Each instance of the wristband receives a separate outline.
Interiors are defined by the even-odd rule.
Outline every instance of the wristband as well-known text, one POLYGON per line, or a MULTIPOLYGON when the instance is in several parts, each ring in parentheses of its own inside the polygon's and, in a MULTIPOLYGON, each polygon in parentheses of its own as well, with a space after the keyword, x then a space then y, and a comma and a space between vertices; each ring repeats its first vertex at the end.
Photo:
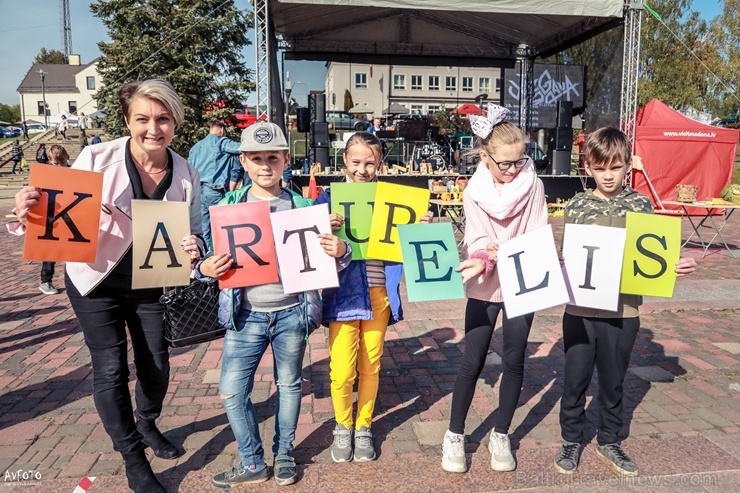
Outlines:
POLYGON ((483 260, 485 267, 484 273, 490 272, 493 268, 493 264, 487 253, 484 251, 480 250, 475 252, 468 257, 471 259, 479 259, 483 260))

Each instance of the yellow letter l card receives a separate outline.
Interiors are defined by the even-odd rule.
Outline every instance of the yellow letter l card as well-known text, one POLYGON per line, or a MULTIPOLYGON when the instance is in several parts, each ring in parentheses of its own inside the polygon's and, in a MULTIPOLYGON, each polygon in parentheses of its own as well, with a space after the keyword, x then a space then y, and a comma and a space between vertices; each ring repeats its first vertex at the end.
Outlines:
POLYGON ((628 212, 626 218, 626 238, 620 292, 626 294, 645 295, 672 298, 676 280, 675 265, 680 257, 681 239, 681 220, 677 217, 667 217, 650 214, 628 212))

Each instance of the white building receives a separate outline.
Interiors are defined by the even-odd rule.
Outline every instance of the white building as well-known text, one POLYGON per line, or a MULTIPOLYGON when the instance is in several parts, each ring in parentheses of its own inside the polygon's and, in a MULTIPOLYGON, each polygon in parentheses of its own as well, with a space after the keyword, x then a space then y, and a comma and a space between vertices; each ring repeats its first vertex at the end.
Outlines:
POLYGON ((101 86, 102 80, 97 71, 98 59, 86 65, 81 65, 79 55, 69 55, 69 64, 33 64, 18 87, 22 120, 35 120, 44 124, 44 112, 43 107, 44 95, 47 106, 47 116, 56 115, 65 111, 74 114, 82 112, 88 115, 97 111, 97 104, 93 96, 101 86), (44 90, 42 94, 42 82, 40 70, 44 73, 44 90))
POLYGON ((380 65, 328 62, 325 79, 326 103, 327 110, 343 110, 345 90, 350 90, 354 105, 366 103, 372 109, 375 115, 379 115, 394 102, 406 107, 411 113, 424 115, 438 112, 443 105, 446 109, 453 109, 464 103, 474 103, 476 96, 487 93, 486 101, 500 102, 501 70, 498 68, 490 68, 443 66, 430 67, 397 65, 380 65))

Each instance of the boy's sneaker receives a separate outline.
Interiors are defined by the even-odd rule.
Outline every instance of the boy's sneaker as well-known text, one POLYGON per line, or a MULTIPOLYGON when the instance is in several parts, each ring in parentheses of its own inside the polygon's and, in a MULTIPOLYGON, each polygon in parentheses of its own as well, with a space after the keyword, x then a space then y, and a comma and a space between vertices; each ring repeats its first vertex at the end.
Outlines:
POLYGON ((294 459, 290 456, 286 454, 278 454, 274 461, 273 474, 274 474, 275 482, 279 485, 289 485, 295 483, 297 478, 296 464, 294 459))
POLYGON ((373 439, 371 430, 363 425, 360 429, 355 431, 354 436, 354 457, 355 461, 360 462, 372 461, 376 459, 376 453, 374 449, 373 439))
POLYGON ((618 473, 629 476, 634 476, 638 474, 638 469, 636 464, 622 449, 618 443, 611 443, 613 444, 597 445, 596 448, 596 452, 598 456, 614 469, 618 473))
POLYGON ((578 466, 580 455, 580 444, 578 443, 569 442, 565 441, 561 446, 560 450, 554 461, 555 470, 563 474, 573 474, 576 470, 578 466))
POLYGON ((332 459, 338 463, 351 461, 353 456, 352 443, 353 433, 353 429, 345 427, 344 425, 338 423, 333 431, 334 437, 331 452, 332 459))
POLYGON ((495 471, 503 472, 516 470, 516 462, 511 452, 511 446, 509 438, 507 434, 501 434, 491 431, 488 448, 491 454, 491 468, 495 471))
POLYGON ((54 295, 59 293, 59 291, 49 282, 44 282, 39 285, 39 288, 42 293, 46 295, 54 295))
POLYGON ((463 473, 467 471, 467 466, 464 448, 464 434, 457 434, 447 430, 444 437, 442 448, 443 455, 442 458, 442 466, 445 471, 459 473, 463 473))
POLYGON ((268 480, 270 475, 268 467, 264 466, 256 472, 244 467, 241 461, 236 466, 225 472, 215 475, 212 479, 212 485, 219 488, 225 489, 229 489, 233 486, 237 486, 241 484, 258 483, 263 482, 268 480))

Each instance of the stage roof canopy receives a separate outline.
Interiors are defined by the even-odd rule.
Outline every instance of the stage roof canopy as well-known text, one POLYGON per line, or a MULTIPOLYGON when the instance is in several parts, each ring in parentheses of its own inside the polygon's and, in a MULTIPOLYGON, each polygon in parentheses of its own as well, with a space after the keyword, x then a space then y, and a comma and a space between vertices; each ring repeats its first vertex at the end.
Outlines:
POLYGON ((275 31, 288 42, 285 58, 363 63, 389 63, 413 65, 451 65, 511 67, 518 57, 536 58, 553 54, 622 23, 625 0, 498 0, 494 1, 448 0, 268 0, 275 31))

